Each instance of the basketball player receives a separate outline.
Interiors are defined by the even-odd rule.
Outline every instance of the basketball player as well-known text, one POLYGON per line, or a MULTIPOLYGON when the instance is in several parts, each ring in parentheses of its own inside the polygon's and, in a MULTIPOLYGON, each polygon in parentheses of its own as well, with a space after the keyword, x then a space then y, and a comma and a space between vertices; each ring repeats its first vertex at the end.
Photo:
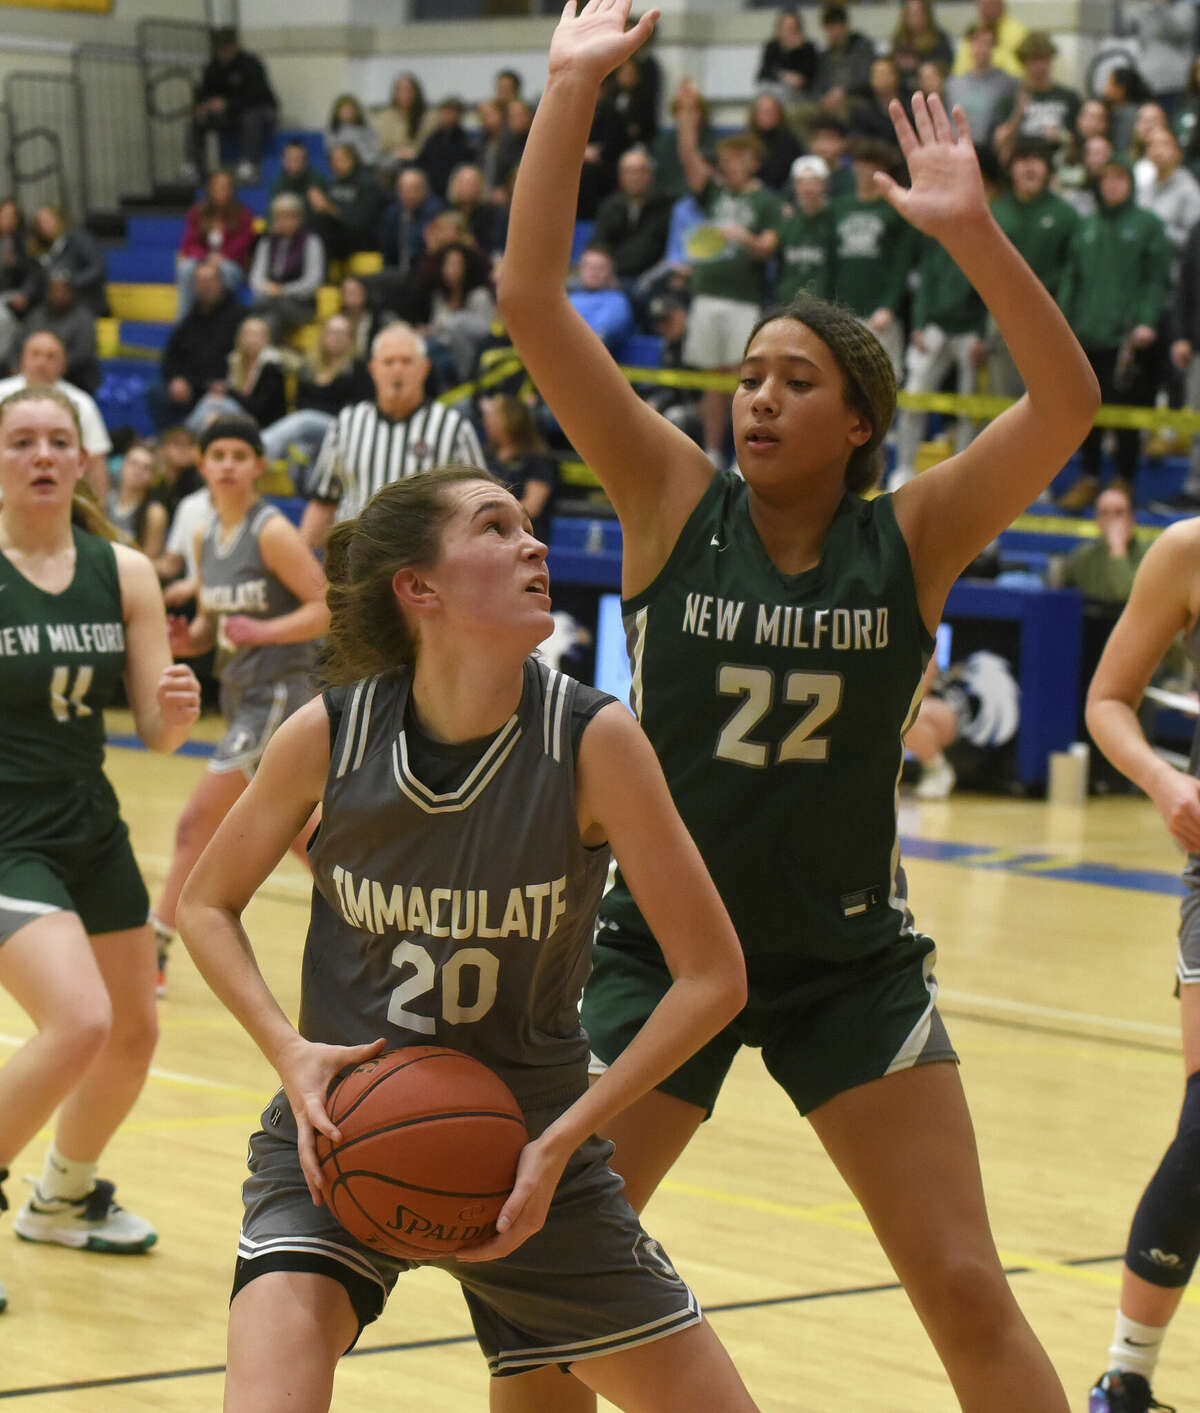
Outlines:
MULTIPOLYGON (((256 481, 266 468, 258 424, 243 415, 215 418, 202 433, 200 469, 211 495, 214 514, 197 540, 198 611, 190 622, 178 616, 170 619, 171 645, 177 657, 194 656, 217 646, 215 672, 221 684, 221 710, 228 727, 178 819, 173 856, 153 918, 159 950, 159 993, 164 992, 166 953, 173 935, 178 894, 193 864, 235 799, 242 793, 273 731, 314 693, 315 640, 328 623, 324 575, 313 553, 284 513, 257 495, 256 481)), ((303 862, 307 830, 296 840, 296 851, 303 862)))
MULTIPOLYGON (((965 118, 917 95, 911 121, 895 102, 891 116, 912 177, 908 190, 879 173, 880 191, 916 228, 940 240, 990 306, 1030 391, 967 448, 894 494, 863 501, 896 402, 893 372, 879 341, 841 310, 809 296, 759 322, 744 353, 732 414, 741 476, 716 473, 700 449, 641 402, 561 293, 570 247, 576 183, 599 86, 650 34, 652 14, 627 31, 628 0, 591 0, 578 15, 569 3, 551 45, 548 77, 518 176, 499 295, 510 335, 572 444, 602 480, 624 527, 623 592, 637 712, 663 764, 674 798, 729 909, 747 956, 750 1005, 729 1029, 607 1129, 634 1207, 644 1203, 711 1110, 737 1048, 750 1043, 814 1129, 861 1204, 935 1346, 963 1409, 1064 1413, 1062 1385, 1011 1296, 990 1234, 972 1130, 949 1038, 935 1008, 934 943, 915 930, 899 865, 896 804, 903 740, 948 591, 963 567, 1040 492, 1087 431, 1098 401, 1095 379, 1059 311, 991 218, 965 118)), ((654 927, 619 878, 606 899, 583 1018, 600 1064, 615 1062, 668 980, 654 927)))
POLYGON ((336 1362, 380 1311, 404 1263, 357 1244, 327 1213, 314 1152, 314 1130, 339 1138, 323 1107, 334 1074, 387 1048, 426 1042, 464 1050, 495 1069, 519 1098, 532 1137, 491 1241, 436 1263, 460 1281, 492 1373, 491 1409, 507 1410, 510 1375, 545 1367, 558 1387, 576 1387, 564 1367, 623 1409, 745 1411, 754 1406, 691 1294, 629 1208, 594 1131, 722 1027, 744 1002, 744 968, 730 922, 672 805, 652 750, 625 707, 528 656, 553 630, 545 554, 516 498, 492 475, 464 465, 418 475, 379 490, 359 517, 333 529, 329 546, 331 679, 345 686, 302 708, 274 737, 255 777, 190 875, 180 907, 181 933, 205 978, 277 1068, 283 1085, 253 1137, 229 1333, 226 1412, 327 1409, 336 1362), (589 1090, 586 1041, 577 1012, 611 848, 656 927, 674 980, 625 1055, 589 1090), (239 917, 319 799, 323 810, 312 853, 315 890, 304 958, 298 1035, 263 982, 239 917))
POLYGON ((1090 1391, 1089 1413, 1139 1413, 1166 1406, 1153 1401, 1151 1385, 1164 1337, 1200 1256, 1200 778, 1200 729, 1194 741, 1188 773, 1179 771, 1161 759, 1148 744, 1137 714, 1145 688, 1176 634, 1183 632, 1190 661, 1200 667, 1200 520, 1192 519, 1168 527, 1147 553, 1136 574, 1130 597, 1105 647, 1088 693, 1087 723, 1094 740, 1113 764, 1152 798, 1171 834, 1189 855, 1183 876, 1190 890, 1182 902, 1177 969, 1186 1080, 1178 1131, 1139 1202, 1130 1229, 1108 1370, 1090 1391))
POLYGON ((0 402, 0 838, 0 982, 32 1020, 36 1033, 0 1068, 0 1180, 26 1144, 59 1109, 55 1133, 32 1195, 14 1221, 18 1236, 93 1251, 142 1252, 157 1240, 153 1225, 116 1204, 112 1182, 96 1179, 99 1156, 142 1088, 155 1046, 154 949, 147 896, 112 789, 103 773, 105 709, 123 683, 139 737, 150 749, 169 753, 182 743, 200 710, 199 686, 189 667, 172 665, 161 593, 149 559, 110 540, 112 530, 91 501, 75 494, 87 467, 77 414, 66 395, 34 385, 0 402))

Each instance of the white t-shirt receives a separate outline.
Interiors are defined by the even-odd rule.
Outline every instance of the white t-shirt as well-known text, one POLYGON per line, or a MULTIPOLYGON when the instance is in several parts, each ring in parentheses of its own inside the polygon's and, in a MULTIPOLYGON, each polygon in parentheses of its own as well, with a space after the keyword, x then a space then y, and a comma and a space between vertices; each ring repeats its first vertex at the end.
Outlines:
POLYGON ((209 491, 206 485, 184 497, 178 504, 171 522, 165 544, 165 550, 169 553, 182 555, 185 562, 184 578, 193 578, 197 569, 195 549, 198 534, 206 530, 213 514, 213 508, 209 491))
MULTIPOLYGON (((112 450, 112 445, 102 417, 96 403, 88 393, 64 380, 60 380, 54 387, 73 401, 80 419, 83 449, 91 456, 107 456, 112 450)), ((19 374, 0 381, 0 401, 27 386, 27 378, 19 374)))

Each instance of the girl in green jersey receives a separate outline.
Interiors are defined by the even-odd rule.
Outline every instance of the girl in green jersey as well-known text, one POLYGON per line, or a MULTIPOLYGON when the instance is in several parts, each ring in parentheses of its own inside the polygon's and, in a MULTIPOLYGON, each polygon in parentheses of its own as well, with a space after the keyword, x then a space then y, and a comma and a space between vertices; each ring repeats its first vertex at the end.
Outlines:
POLYGON ((92 1251, 144 1251, 157 1240, 153 1226, 114 1203, 112 1182, 96 1179, 99 1156, 140 1093, 156 1045, 155 956, 147 896, 104 768, 103 710, 123 682, 139 736, 151 750, 171 752, 183 742, 200 709, 199 685, 189 667, 172 664, 161 592, 148 558, 91 531, 107 523, 75 496, 87 463, 76 413, 62 393, 31 386, 0 403, 0 712, 0 983, 28 1015, 36 1032, 0 1069, 0 1181, 14 1158, 58 1110, 58 1121, 42 1172, 14 1224, 19 1237, 92 1251))
MULTIPOLYGON (((684 435, 645 406, 571 308, 564 293, 578 175, 600 83, 649 37, 655 11, 627 30, 629 0, 592 0, 579 11, 568 3, 550 49, 549 74, 519 171, 499 292, 506 328, 570 441, 603 481, 624 528, 622 588, 635 637, 634 698, 680 807, 725 898, 747 954, 751 1003, 724 1043, 757 1043, 856 1195, 936 1347, 961 1406, 973 1413, 1065 1413, 1068 1404, 1052 1367, 1009 1292, 989 1229, 973 1133, 953 1054, 932 1004, 932 943, 913 931, 897 867, 829 896, 820 864, 779 850, 774 915, 761 899, 732 899, 725 886, 745 889, 724 856, 739 849, 744 870, 778 842, 759 821, 783 821, 792 792, 819 778, 830 821, 808 814, 815 858, 853 859, 856 832, 871 834, 876 858, 894 824, 895 788, 878 757, 868 779, 836 736, 846 712, 891 737, 895 765, 947 594, 959 573, 1050 481, 1089 430, 1099 398, 1095 378, 1059 310, 991 218, 964 115, 917 95, 910 118, 896 101, 890 111, 911 177, 908 189, 879 173, 880 191, 913 226, 944 245, 992 311, 1029 391, 963 451, 889 496, 860 501, 894 407, 895 385, 879 344, 842 312, 820 302, 764 319, 748 341, 732 414, 741 482, 718 472, 684 435), (664 598, 683 608, 675 629, 679 679, 696 663, 691 699, 702 705, 716 692, 728 698, 716 729, 695 732, 689 771, 673 759, 679 712, 661 713, 655 696, 680 690, 655 669, 655 606, 664 598), (894 1057, 867 1055, 875 1042, 877 981, 893 960, 901 988, 915 979, 922 1004, 894 1057), (809 1038, 829 1016, 804 993, 804 973, 816 973, 850 1022, 837 1029, 841 1073, 820 1072, 827 1056, 809 1038), (837 584, 851 584, 858 552, 880 564, 878 586, 862 579, 847 602, 811 605, 802 597, 830 571, 825 552, 837 554, 837 584), (793 671, 714 664, 713 644, 722 634, 755 650, 795 648, 793 671), (886 720, 845 683, 838 667, 874 653, 879 700, 889 703, 886 720), (778 598, 723 598, 745 565, 776 581, 778 598), (711 849, 702 838, 721 809, 752 832, 756 849, 746 849, 731 826, 711 849), (772 1010, 781 976, 798 997, 794 1014, 772 1010), (700 780, 702 807, 686 802, 700 780)), ((643 1204, 702 1122, 719 1078, 692 1087, 666 1082, 607 1127, 634 1206, 643 1204)), ((635 919, 611 915, 597 950, 609 971, 625 965, 629 990, 648 989, 661 968, 635 919)), ((524 1390, 506 1389, 505 1410, 591 1407, 535 1374, 524 1390)))

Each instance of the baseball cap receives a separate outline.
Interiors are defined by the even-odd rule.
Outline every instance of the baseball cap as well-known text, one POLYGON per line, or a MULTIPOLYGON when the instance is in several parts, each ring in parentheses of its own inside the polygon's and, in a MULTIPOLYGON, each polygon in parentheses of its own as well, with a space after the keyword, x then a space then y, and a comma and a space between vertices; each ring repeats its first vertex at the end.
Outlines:
POLYGON ((813 154, 806 154, 795 159, 790 170, 790 176, 793 181, 803 178, 819 178, 826 181, 830 174, 827 162, 820 156, 813 154))

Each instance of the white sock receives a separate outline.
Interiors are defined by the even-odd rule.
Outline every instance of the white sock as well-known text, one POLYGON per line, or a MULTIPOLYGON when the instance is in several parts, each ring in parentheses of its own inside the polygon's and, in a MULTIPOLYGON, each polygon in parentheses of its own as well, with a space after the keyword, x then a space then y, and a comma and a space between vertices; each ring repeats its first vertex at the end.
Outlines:
POLYGON ((1167 1327, 1142 1324, 1131 1319, 1118 1311, 1116 1318, 1113 1341, 1109 1351, 1109 1367, 1124 1372, 1139 1374, 1150 1383, 1156 1366, 1167 1327))
POLYGON ((38 1193, 45 1199, 57 1199, 75 1200, 88 1194, 94 1188, 98 1164, 94 1161, 73 1161, 62 1156, 52 1143, 47 1152, 42 1173, 37 1182, 38 1193))

